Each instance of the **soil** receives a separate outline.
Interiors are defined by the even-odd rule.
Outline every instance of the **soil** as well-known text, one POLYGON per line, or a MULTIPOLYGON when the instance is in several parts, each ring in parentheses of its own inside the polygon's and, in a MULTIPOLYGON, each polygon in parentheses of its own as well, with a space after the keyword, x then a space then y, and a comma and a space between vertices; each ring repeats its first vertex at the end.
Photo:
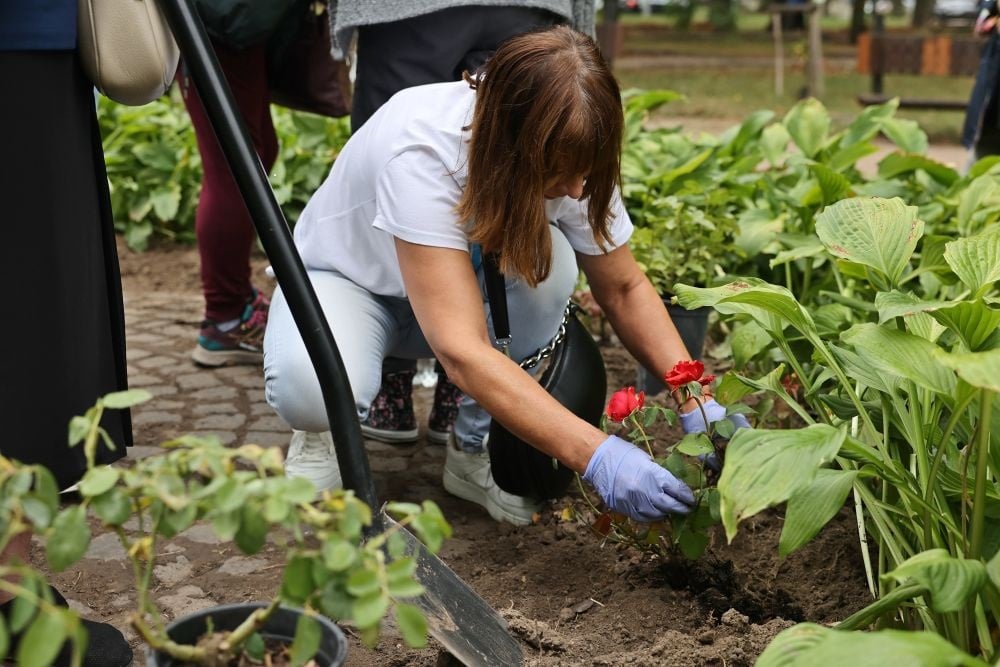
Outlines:
MULTIPOLYGON (((483 510, 445 494, 438 473, 428 473, 425 466, 414 465, 376 475, 380 497, 407 500, 433 499, 453 524, 454 534, 438 554, 470 586, 506 618, 512 633, 521 640, 527 665, 659 665, 663 666, 750 665, 776 633, 798 621, 836 622, 868 602, 853 515, 845 509, 810 544, 782 561, 776 553, 782 522, 780 512, 768 512, 745 523, 731 545, 720 531, 714 534, 707 554, 695 563, 678 558, 660 559, 605 542, 588 527, 592 518, 577 491, 553 503, 535 525, 519 528, 493 522, 483 510)), ((257 557, 271 560, 273 565, 242 577, 218 573, 219 563, 239 553, 235 546, 190 543, 184 545, 193 570, 181 584, 195 584, 218 602, 237 602, 265 598, 279 586, 282 560, 270 544, 257 557)), ((121 260, 126 299, 153 291, 199 297, 198 258, 192 247, 160 247, 138 255, 123 249, 121 260)), ((69 597, 88 602, 87 616, 123 627, 124 608, 132 586, 125 566, 87 559, 53 578, 69 597)), ((449 665, 449 659, 433 639, 425 649, 407 649, 391 626, 375 649, 365 648, 349 627, 349 666, 449 665)), ((603 341, 611 391, 634 381, 636 367, 614 338, 603 341)), ((417 389, 418 419, 425 418, 433 389, 417 389)), ((267 262, 260 256, 253 261, 259 284, 268 284, 262 273, 267 262)), ((423 442, 408 448, 416 461, 428 445, 423 442)), ((193 311, 189 322, 193 334, 199 313, 193 311)), ((136 640, 137 665, 143 665, 136 640)), ((666 430, 663 437, 678 437, 666 430)))

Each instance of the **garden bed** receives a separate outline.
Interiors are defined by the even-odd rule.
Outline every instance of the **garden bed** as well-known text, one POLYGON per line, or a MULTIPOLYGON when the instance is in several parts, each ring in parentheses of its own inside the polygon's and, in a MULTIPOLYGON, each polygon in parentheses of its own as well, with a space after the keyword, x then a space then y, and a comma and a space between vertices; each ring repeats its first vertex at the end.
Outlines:
MULTIPOLYGON (((585 508, 577 493, 554 504, 537 525, 519 528, 494 523, 484 511, 447 495, 439 485, 444 450, 421 442, 409 447, 369 446, 380 497, 404 500, 431 499, 439 503, 456 531, 440 555, 472 587, 505 616, 523 644, 527 665, 749 665, 777 632, 796 621, 834 622, 868 603, 853 514, 845 509, 814 541, 782 561, 776 553, 781 520, 777 513, 766 513, 745 523, 733 545, 727 545, 719 529, 707 554, 698 561, 661 562, 601 541, 582 520, 585 508)), ((159 546, 165 568, 159 572, 154 597, 178 613, 202 603, 238 602, 266 598, 278 585, 282 569, 281 552, 269 544, 255 558, 242 557, 234 546, 209 540, 196 527, 159 546)), ((129 353, 139 348, 183 363, 195 337, 200 316, 196 251, 169 247, 138 255, 122 251, 129 334, 135 333, 145 304, 168 297, 173 304, 165 316, 177 326, 162 328, 160 342, 138 336, 129 353)), ((92 549, 87 559, 53 578, 58 588, 87 616, 112 622, 123 628, 132 597, 131 574, 112 549, 92 549)), ((351 631, 349 665, 444 665, 436 643, 423 650, 407 649, 391 627, 375 650, 365 648, 351 631)), ((137 442, 147 444, 194 429, 205 401, 191 391, 158 394, 148 408, 178 415, 180 419, 137 428, 137 442)), ((634 362, 617 344, 604 344, 611 391, 634 381, 634 362)), ((426 415, 432 389, 418 389, 418 415, 426 415)), ((262 417, 262 397, 237 404, 262 417)), ((250 426, 233 427, 241 443, 250 426)), ((223 383, 240 376, 222 372, 223 383)), ((259 276, 265 262, 254 263, 259 276)))

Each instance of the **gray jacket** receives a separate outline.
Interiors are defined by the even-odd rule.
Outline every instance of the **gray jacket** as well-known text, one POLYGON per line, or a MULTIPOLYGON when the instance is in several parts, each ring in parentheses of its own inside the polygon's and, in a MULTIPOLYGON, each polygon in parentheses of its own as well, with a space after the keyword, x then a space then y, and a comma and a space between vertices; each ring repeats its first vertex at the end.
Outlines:
POLYGON ((444 9, 474 4, 478 6, 511 6, 532 7, 550 11, 569 20, 572 27, 581 32, 593 36, 594 30, 595 0, 476 0, 472 2, 460 0, 330 0, 329 4, 334 57, 343 58, 344 52, 349 46, 355 30, 358 26, 391 22, 422 15, 444 9))

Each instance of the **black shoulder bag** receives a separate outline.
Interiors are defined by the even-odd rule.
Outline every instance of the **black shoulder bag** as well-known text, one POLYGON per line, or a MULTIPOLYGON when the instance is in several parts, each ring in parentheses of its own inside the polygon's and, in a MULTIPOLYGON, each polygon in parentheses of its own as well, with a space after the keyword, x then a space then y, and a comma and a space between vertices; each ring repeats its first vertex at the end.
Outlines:
MULTIPOLYGON (((571 302, 567 306, 559 331, 550 343, 520 364, 526 371, 549 357, 549 365, 540 378, 541 386, 572 413, 594 425, 598 425, 605 403, 607 384, 604 362, 599 348, 591 335, 577 317, 578 307, 571 302)), ((573 478, 573 472, 548 455, 515 436, 497 420, 493 418, 487 441, 493 478, 500 488, 515 495, 545 499, 562 497, 573 478)), ((484 254, 483 263, 486 289, 491 311, 496 343, 506 354, 511 338, 504 281, 494 254, 484 254)))

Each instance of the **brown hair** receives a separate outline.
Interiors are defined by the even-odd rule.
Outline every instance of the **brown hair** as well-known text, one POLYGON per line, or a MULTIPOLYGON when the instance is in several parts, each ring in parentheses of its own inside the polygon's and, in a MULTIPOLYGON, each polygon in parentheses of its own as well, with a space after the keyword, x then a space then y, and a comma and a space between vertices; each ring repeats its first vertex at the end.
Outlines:
POLYGON ((544 204, 544 190, 557 178, 587 176, 582 195, 589 198, 588 217, 596 242, 603 247, 611 242, 609 227, 611 199, 620 180, 620 157, 623 117, 619 87, 593 40, 569 28, 562 26, 519 35, 504 42, 476 77, 465 76, 477 93, 469 143, 468 182, 456 209, 461 220, 470 222, 469 238, 489 252, 499 253, 499 266, 505 274, 518 276, 533 286, 546 278, 551 268, 552 250, 544 204))

